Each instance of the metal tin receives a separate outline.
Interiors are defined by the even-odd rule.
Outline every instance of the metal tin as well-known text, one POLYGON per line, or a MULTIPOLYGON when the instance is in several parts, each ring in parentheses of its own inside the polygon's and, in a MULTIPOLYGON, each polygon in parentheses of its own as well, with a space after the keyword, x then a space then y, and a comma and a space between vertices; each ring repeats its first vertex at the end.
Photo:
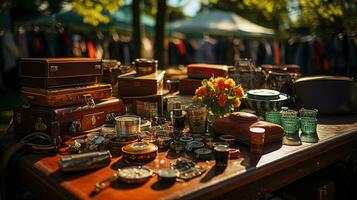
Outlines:
POLYGON ((240 150, 239 149, 231 148, 229 151, 229 159, 236 159, 240 157, 240 150))
POLYGON ((193 151, 197 149, 202 148, 204 147, 204 143, 199 141, 191 141, 186 144, 185 149, 188 151, 193 151))
POLYGON ((200 149, 196 149, 194 152, 195 158, 199 160, 211 160, 213 155, 212 152, 212 150, 207 148, 198 148, 200 149))
POLYGON ((133 115, 124 115, 115 118, 115 127, 118 135, 131 135, 136 134, 141 131, 140 130, 141 119, 139 116, 133 115))
POLYGON ((131 143, 136 142, 138 141, 138 137, 136 135, 120 136, 120 135, 118 136, 113 138, 109 140, 109 144, 108 145, 109 149, 113 156, 117 156, 121 155, 121 151, 122 147, 131 143))
POLYGON ((122 152, 123 158, 129 161, 150 161, 155 159, 157 155, 157 153, 158 147, 155 145, 151 143, 143 142, 135 142, 125 146, 122 148, 122 152))
POLYGON ((136 70, 137 75, 144 75, 151 74, 156 72, 158 67, 158 62, 157 60, 153 60, 142 58, 137 58, 139 59, 135 59, 132 64, 133 64, 136 70))
POLYGON ((153 173, 154 172, 150 169, 146 167, 142 166, 129 166, 131 167, 127 167, 120 169, 118 169, 118 180, 125 183, 132 184, 136 184, 143 183, 147 181, 152 177, 153 173))
POLYGON ((95 151, 97 152, 93 152, 80 154, 61 157, 58 162, 59 166, 62 171, 67 172, 80 171, 90 169, 100 168, 110 164, 112 156, 111 155, 109 151, 100 151, 102 152, 95 151))
POLYGON ((218 138, 223 142, 226 142, 227 143, 231 146, 234 145, 236 138, 235 136, 231 135, 223 135, 218 138))
POLYGON ((194 140, 193 137, 187 136, 182 136, 180 139, 180 141, 184 143, 185 145, 189 143, 187 142, 190 142, 194 140))
POLYGON ((216 166, 221 167, 226 167, 228 164, 229 153, 229 149, 228 147, 220 146, 216 146, 215 148, 214 146, 214 151, 216 163, 216 166))
POLYGON ((214 148, 218 146, 220 146, 227 147, 228 149, 229 145, 229 144, 225 142, 213 142, 212 147, 214 148))
POLYGON ((179 176, 179 173, 176 169, 172 168, 165 168, 163 169, 159 169, 157 172, 159 180, 165 182, 175 182, 177 177, 179 176))

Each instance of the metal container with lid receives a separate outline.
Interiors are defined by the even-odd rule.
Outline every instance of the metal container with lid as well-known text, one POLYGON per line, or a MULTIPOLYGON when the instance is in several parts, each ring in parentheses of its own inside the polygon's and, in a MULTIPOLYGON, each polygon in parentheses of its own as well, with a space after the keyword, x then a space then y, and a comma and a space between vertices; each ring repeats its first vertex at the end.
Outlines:
POLYGON ((137 75, 144 75, 151 74, 156 72, 158 67, 158 60, 147 59, 143 58, 138 58, 133 61, 133 63, 132 63, 136 70, 137 75))
POLYGON ((205 133, 206 131, 207 114, 208 112, 207 107, 205 104, 199 103, 191 103, 193 104, 189 104, 186 108, 186 110, 188 117, 188 121, 190 132, 191 134, 200 133, 205 133))
POLYGON ((157 155, 157 153, 158 147, 155 145, 151 143, 145 142, 134 142, 123 147, 122 150, 122 157, 128 161, 140 162, 143 161, 150 161, 155 159, 157 155))
POLYGON ((133 115, 121 115, 123 116, 116 117, 115 120, 115 127, 118 135, 135 135, 139 133, 140 131, 141 119, 139 116, 133 115))

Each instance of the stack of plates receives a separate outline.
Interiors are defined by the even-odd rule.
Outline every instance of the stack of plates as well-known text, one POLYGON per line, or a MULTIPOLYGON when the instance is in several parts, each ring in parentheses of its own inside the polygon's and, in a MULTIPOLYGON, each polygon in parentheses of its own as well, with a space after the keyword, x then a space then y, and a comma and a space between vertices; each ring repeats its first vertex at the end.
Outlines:
POLYGON ((280 110, 280 109, 283 105, 284 102, 288 99, 287 95, 279 92, 279 91, 267 89, 255 89, 253 90, 249 90, 247 93, 246 97, 244 98, 244 102, 249 109, 255 110, 258 114, 263 114, 267 111, 271 111, 276 110, 274 111, 280 110))

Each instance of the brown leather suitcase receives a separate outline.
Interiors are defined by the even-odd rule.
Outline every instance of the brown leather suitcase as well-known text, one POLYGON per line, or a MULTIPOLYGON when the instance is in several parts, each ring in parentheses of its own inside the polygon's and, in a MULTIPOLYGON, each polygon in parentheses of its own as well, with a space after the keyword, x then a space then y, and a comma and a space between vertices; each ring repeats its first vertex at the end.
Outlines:
POLYGON ((135 96, 152 95, 163 90, 163 83, 165 72, 165 71, 160 70, 152 74, 140 76, 136 76, 136 72, 130 72, 130 73, 118 76, 118 92, 119 96, 135 96))
POLYGON ((63 87, 85 85, 94 84, 100 82, 103 74, 103 70, 101 60, 97 59, 85 58, 24 58, 20 60, 20 70, 19 74, 21 81, 22 86, 31 87, 50 88, 63 87))
POLYGON ((110 84, 95 84, 87 86, 82 86, 66 88, 58 88, 48 89, 24 87, 21 90, 21 97, 24 102, 30 104, 48 107, 54 107, 67 106, 71 105, 89 103, 93 101, 107 98, 111 97, 112 88, 110 84))
POLYGON ((195 95, 195 90, 202 85, 201 82, 203 80, 199 79, 194 79, 187 78, 180 80, 179 85, 179 91, 181 95, 195 95))
POLYGON ((28 134, 34 132, 45 132, 55 137, 59 135, 65 138, 69 136, 76 136, 81 134, 86 131, 96 128, 104 124, 107 120, 112 119, 113 115, 111 114, 120 115, 125 114, 125 107, 122 100, 114 97, 108 99, 104 99, 96 102, 95 106, 89 105, 76 105, 60 108, 51 108, 32 105, 28 107, 26 106, 18 106, 14 111, 14 122, 15 132, 19 134, 28 134))

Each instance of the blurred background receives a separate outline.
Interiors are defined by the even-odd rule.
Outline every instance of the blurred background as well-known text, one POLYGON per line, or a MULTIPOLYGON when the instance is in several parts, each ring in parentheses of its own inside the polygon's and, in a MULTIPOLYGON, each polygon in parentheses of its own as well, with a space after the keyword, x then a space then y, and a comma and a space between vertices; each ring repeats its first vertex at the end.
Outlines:
POLYGON ((184 66, 190 63, 212 63, 230 65, 235 65, 240 58, 251 58, 255 65, 272 64, 276 65, 289 64, 296 64, 300 66, 302 75, 324 74, 357 77, 357 0, 187 0, 159 0, 155 1, 145 0, 36 0, 32 1, 20 0, 2 0, 0 7, 0 128, 4 128, 10 119, 13 106, 21 102, 17 95, 20 88, 18 76, 18 60, 23 57, 87 57, 119 60, 122 65, 129 65, 136 58, 142 57, 158 59, 160 68, 184 66))

